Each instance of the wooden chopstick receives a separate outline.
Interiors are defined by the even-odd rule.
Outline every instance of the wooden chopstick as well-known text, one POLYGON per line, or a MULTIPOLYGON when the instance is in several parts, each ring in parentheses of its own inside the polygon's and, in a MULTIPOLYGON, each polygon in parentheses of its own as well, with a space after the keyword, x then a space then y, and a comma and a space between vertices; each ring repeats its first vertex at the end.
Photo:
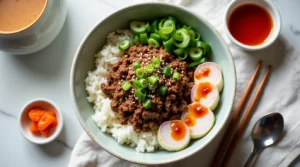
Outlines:
POLYGON ((257 77, 262 65, 262 61, 260 60, 258 63, 254 72, 246 87, 245 91, 244 91, 240 101, 236 109, 237 110, 233 112, 233 116, 228 127, 223 140, 220 146, 218 147, 217 152, 212 163, 211 167, 216 167, 221 163, 222 159, 226 152, 226 149, 232 137, 232 135, 235 131, 238 124, 240 120, 240 115, 241 117, 242 112, 251 92, 256 81, 257 77))
POLYGON ((228 154, 225 156, 224 163, 222 166, 227 167, 230 161, 232 155, 239 141, 243 135, 246 128, 253 113, 254 109, 255 108, 262 93, 269 77, 272 67, 273 66, 269 65, 263 79, 258 88, 246 111, 244 116, 239 126, 236 134, 233 139, 232 143, 229 146, 228 154))

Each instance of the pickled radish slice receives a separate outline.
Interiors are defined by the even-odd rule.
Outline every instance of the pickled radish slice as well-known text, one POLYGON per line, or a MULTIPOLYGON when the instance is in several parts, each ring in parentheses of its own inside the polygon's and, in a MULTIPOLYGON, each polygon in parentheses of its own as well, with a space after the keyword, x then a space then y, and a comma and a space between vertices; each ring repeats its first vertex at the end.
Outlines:
POLYGON ((39 132, 39 130, 36 122, 32 121, 30 124, 30 132, 34 134, 38 134, 39 132))
POLYGON ((38 125, 38 129, 40 130, 44 130, 52 124, 55 123, 56 120, 55 117, 49 114, 45 114, 39 121, 37 125, 38 125))
POLYGON ((212 62, 205 62, 207 63, 200 64, 196 69, 194 75, 194 80, 196 84, 202 82, 210 82, 216 86, 219 92, 223 89, 224 80, 223 82, 223 80, 221 68, 216 64, 212 62))
POLYGON ((219 102, 219 94, 218 90, 215 85, 209 82, 202 82, 193 86, 191 93, 191 98, 192 102, 198 102, 208 107, 209 109, 213 111, 217 106, 219 102))
POLYGON ((183 149, 189 144, 190 140, 190 131, 187 125, 183 122, 179 120, 174 120, 172 121, 167 121, 160 125, 157 136, 158 140, 158 142, 162 148, 163 148, 169 151, 178 151, 183 149))
POLYGON ((189 127, 192 139, 196 139, 200 138, 204 136, 211 130, 213 126, 215 121, 215 117, 213 112, 210 109, 203 105, 199 103, 193 103, 188 106, 189 108, 190 109, 186 112, 183 112, 181 118, 182 121, 189 127))

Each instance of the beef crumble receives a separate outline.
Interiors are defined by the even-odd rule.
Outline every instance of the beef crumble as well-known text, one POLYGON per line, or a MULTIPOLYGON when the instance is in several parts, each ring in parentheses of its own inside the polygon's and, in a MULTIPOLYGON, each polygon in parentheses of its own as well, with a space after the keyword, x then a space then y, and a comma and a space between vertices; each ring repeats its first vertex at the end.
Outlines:
POLYGON ((183 111, 187 110, 188 105, 190 102, 190 98, 191 90, 194 84, 193 79, 194 70, 187 68, 187 63, 166 52, 163 47, 158 49, 154 48, 151 45, 145 46, 138 44, 130 47, 113 67, 107 78, 107 84, 101 84, 101 88, 105 95, 112 100, 111 105, 112 110, 118 114, 121 124, 126 124, 130 122, 136 132, 156 130, 164 121, 179 119, 183 111), (135 95, 135 88, 132 86, 130 90, 124 91, 121 86, 124 81, 129 81, 132 83, 136 78, 135 72, 133 68, 133 62, 140 62, 142 68, 146 66, 146 65, 151 64, 152 59, 156 57, 161 59, 161 68, 155 69, 153 73, 159 77, 159 86, 165 85, 168 89, 166 96, 160 96, 157 91, 153 91, 147 90, 147 98, 151 100, 153 106, 149 109, 145 109, 142 104, 135 95), (162 74, 162 69, 167 66, 172 67, 172 72, 176 72, 180 73, 180 80, 175 80, 162 74))

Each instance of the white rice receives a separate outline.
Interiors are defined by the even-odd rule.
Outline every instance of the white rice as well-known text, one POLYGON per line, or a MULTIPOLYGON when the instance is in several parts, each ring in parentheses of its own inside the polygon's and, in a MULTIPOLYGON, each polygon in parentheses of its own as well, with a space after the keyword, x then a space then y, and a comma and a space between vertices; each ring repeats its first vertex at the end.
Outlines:
POLYGON ((89 96, 87 97, 88 101, 94 104, 95 115, 93 115, 93 119, 99 128, 104 132, 110 133, 114 139, 118 141, 121 144, 126 144, 131 147, 135 147, 136 151, 141 152, 152 152, 159 147, 156 136, 156 132, 147 132, 137 133, 133 130, 133 126, 131 124, 125 125, 121 125, 118 118, 117 114, 111 109, 110 104, 111 100, 105 96, 100 87, 101 83, 107 83, 107 76, 110 71, 113 64, 117 63, 118 59, 123 55, 123 52, 118 49, 118 43, 120 40, 131 39, 133 35, 129 30, 118 30, 115 32, 113 32, 108 35, 106 45, 95 55, 96 59, 95 58, 96 70, 88 72, 88 76, 85 81, 87 91, 89 96))

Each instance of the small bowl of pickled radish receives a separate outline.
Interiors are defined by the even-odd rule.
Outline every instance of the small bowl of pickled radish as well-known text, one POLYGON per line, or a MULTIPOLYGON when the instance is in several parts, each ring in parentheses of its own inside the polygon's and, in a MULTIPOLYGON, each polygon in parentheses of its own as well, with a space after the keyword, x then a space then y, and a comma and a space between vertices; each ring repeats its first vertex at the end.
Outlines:
POLYGON ((62 114, 58 106, 53 102, 49 100, 45 99, 34 99, 25 104, 20 113, 19 118, 19 124, 21 132, 26 139, 31 142, 37 144, 46 144, 51 142, 56 139, 62 130, 63 126, 63 119, 62 114))

